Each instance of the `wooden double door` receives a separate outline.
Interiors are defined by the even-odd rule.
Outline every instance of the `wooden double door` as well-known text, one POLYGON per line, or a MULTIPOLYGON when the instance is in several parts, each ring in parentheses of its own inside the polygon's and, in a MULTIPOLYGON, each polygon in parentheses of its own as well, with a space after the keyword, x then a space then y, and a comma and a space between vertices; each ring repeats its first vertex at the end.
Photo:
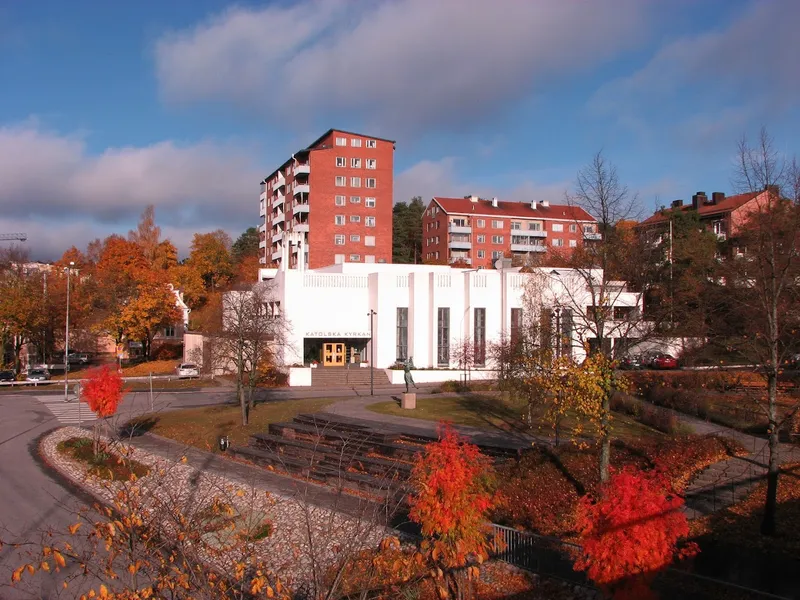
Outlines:
POLYGON ((345 343, 341 342, 327 342, 323 344, 322 362, 323 366, 344 366, 346 362, 347 347, 345 343))

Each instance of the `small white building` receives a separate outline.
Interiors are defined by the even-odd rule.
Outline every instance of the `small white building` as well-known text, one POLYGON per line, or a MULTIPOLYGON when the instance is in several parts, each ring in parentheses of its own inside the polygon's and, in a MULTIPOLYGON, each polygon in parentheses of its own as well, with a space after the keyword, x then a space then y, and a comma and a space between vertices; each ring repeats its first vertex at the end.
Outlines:
MULTIPOLYGON (((259 280, 270 287, 274 303, 271 309, 281 314, 288 324, 288 338, 281 352, 284 365, 334 367, 368 362, 373 355, 376 368, 387 369, 395 363, 412 357, 416 368, 459 368, 457 349, 467 338, 475 350, 475 367, 491 368, 486 350, 504 334, 512 335, 515 328, 521 326, 526 287, 530 290, 532 281, 541 289, 539 300, 543 305, 557 308, 569 330, 561 329, 572 342, 570 351, 580 359, 590 329, 579 322, 589 312, 569 308, 592 306, 592 299, 584 279, 572 270, 540 268, 526 274, 515 268, 493 270, 455 269, 448 266, 423 265, 342 263, 319 269, 259 269, 259 280)), ((614 318, 625 319, 640 308, 640 295, 625 290, 624 283, 618 282, 606 290, 613 289, 607 304, 614 309, 614 318)), ((612 338, 623 334, 610 321, 606 334, 612 338)))

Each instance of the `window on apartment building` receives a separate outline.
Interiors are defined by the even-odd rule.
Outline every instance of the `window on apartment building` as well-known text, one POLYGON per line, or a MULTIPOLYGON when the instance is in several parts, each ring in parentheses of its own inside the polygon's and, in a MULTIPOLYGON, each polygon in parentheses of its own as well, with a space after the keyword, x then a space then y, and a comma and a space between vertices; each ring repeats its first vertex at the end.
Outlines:
POLYGON ((377 162, 376 159, 366 159, 366 168, 372 170, 376 169, 377 162))
POLYGON ((351 147, 361 147, 362 145, 362 140, 358 138, 351 138, 351 147))
POLYGON ((517 221, 512 221, 511 224, 511 230, 521 230, 522 228, 522 223, 517 221))
POLYGON ((359 223, 361 222, 361 218, 360 215, 350 215, 350 222, 353 223, 359 223))
POLYGON ((557 247, 562 247, 563 245, 563 239, 559 238, 554 238, 552 241, 552 246, 557 247))
POLYGON ((473 360, 475 365, 480 366, 485 365, 486 359, 486 308, 474 308, 474 331, 473 333, 474 347, 473 351, 474 355, 473 360))
POLYGON ((355 235, 350 235, 350 242, 360 242, 360 235, 354 234, 355 235))
POLYGON ((495 250, 496 251, 492 251, 492 258, 494 259, 498 259, 503 257, 503 253, 504 252, 495 250))
POLYGON ((366 178, 365 185, 365 187, 374 189, 375 187, 376 189, 376 179, 374 178, 366 178))
POLYGON ((351 177, 350 182, 351 187, 361 187, 361 178, 359 177, 351 177))
POLYGON ((346 177, 342 176, 336 176, 335 181, 335 185, 339 187, 347 186, 346 185, 346 177))
POLYGON ((369 148, 375 148, 377 147, 377 143, 376 140, 366 140, 366 147, 369 148))
POLYGON ((477 243, 481 243, 479 244, 485 243, 485 235, 477 235, 477 243))
POLYGON ((532 221, 528 223, 528 229, 531 231, 542 231, 542 222, 540 221, 532 221))
MULTIPOLYGON (((366 255, 365 258, 365 263, 375 263, 375 256, 373 255, 366 255)), ((384 258, 383 260, 382 258, 380 262, 385 262, 384 258)))
POLYGON ((176 335, 175 327, 173 326, 168 326, 164 328, 164 337, 170 338, 174 338, 176 335))
POLYGON ((361 158, 351 158, 351 168, 361 168, 362 162, 361 163, 361 158))
POLYGON ((467 225, 467 220, 464 218, 453 218, 451 222, 453 226, 462 227, 466 227, 467 225))
POLYGON ((375 227, 376 221, 374 216, 367 216, 365 219, 365 223, 367 227, 375 227))
POLYGON ((350 203, 355 204, 360 204, 361 202, 361 197, 359 196, 351 196, 350 199, 350 203))
POLYGON ((376 204, 376 198, 372 197, 366 197, 365 200, 365 207, 370 208, 375 208, 376 204))
POLYGON ((502 229, 504 225, 502 220, 492 220, 492 228, 497 229, 502 229))
POLYGON ((334 236, 334 244, 340 246, 345 245, 345 235, 341 234, 338 234, 334 236))
POLYGON ((376 243, 376 239, 375 236, 365 236, 364 238, 364 242, 365 246, 369 246, 374 247, 376 243))
POLYGON ((504 242, 504 236, 498 235, 493 235, 492 238, 492 243, 495 244, 503 244, 504 242))
POLYGON ((481 259, 485 258, 485 250, 477 250, 477 258, 481 259))
POLYGON ((396 312, 396 359, 399 361, 406 361, 408 357, 408 307, 397 307, 396 312))
POLYGON ((335 215, 335 225, 344 225, 345 223, 345 215, 335 215))
POLYGON ((346 167, 346 158, 344 157, 336 157, 336 167, 346 167))
POLYGON ((527 236, 516 236, 512 235, 511 240, 511 244, 518 245, 528 245, 530 240, 527 236))
POLYGON ((569 232, 572 233, 576 233, 577 231, 577 224, 572 223, 572 224, 569 225, 569 232))
POLYGON ((437 251, 435 252, 434 253, 434 259, 437 260, 439 259, 439 254, 441 254, 437 251))
POLYGON ((352 254, 349 256, 349 260, 352 262, 360 262, 361 258, 359 254, 352 254))
POLYGON ((347 144, 347 139, 343 137, 336 137, 335 141, 335 145, 338 146, 346 146, 347 144))
POLYGON ((554 232, 563 232, 563 224, 559 223, 553 223, 551 229, 554 232))
POLYGON ((346 197, 343 195, 336 195, 335 198, 335 205, 338 206, 344 206, 346 203, 346 197))
POLYGON ((437 361, 438 365, 449 365, 450 359, 450 311, 449 307, 439 307, 437 310, 437 361))
POLYGON ((509 332, 512 345, 516 343, 519 339, 520 329, 522 325, 522 308, 511 308, 510 313, 510 328, 509 332))
POLYGON ((570 240, 569 241, 569 247, 573 247, 571 248, 577 247, 577 240, 572 239, 570 240))
POLYGON ((476 226, 479 228, 485 228, 485 224, 486 224, 484 219, 477 219, 476 222, 476 226))
POLYGON ((335 264, 339 264, 344 263, 345 259, 345 255, 343 254, 335 254, 334 258, 334 262, 335 264))

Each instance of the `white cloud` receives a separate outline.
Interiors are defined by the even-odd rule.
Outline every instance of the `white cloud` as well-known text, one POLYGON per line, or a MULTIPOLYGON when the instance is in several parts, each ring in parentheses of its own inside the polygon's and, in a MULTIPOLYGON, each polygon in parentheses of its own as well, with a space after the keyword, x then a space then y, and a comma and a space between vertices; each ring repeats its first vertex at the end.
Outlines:
POLYGON ((629 120, 635 115, 648 114, 661 120, 680 121, 693 114, 684 129, 695 131, 703 140, 727 131, 726 124, 741 125, 750 117, 765 117, 795 106, 800 87, 800 79, 795 75, 797 58, 800 54, 800 37, 796 33, 797 24, 800 20, 800 4, 793 0, 775 0, 768 2, 753 2, 731 22, 723 27, 674 40, 660 49, 644 67, 631 75, 608 82, 601 87, 589 102, 590 109, 601 114, 614 114, 629 120))
POLYGON ((339 110, 363 115, 377 128, 420 127, 434 123, 459 124, 503 106, 562 77, 589 69, 645 37, 649 6, 637 0, 596 0, 590 3, 549 0, 498 3, 487 0, 384 0, 380 2, 333 0, 303 0, 288 7, 232 8, 193 28, 165 36, 156 44, 155 59, 162 96, 170 102, 225 101, 254 113, 298 116, 308 110, 316 117, 339 110))
POLYGON ((110 148, 98 156, 88 154, 83 138, 44 131, 32 122, 23 125, 0 127, 0 231, 23 231, 29 234, 29 246, 37 258, 53 258, 70 245, 83 246, 88 240, 115 232, 124 234, 148 203, 156 205, 157 218, 165 231, 170 231, 181 249, 186 250, 191 232, 201 229, 230 228, 233 235, 257 221, 257 184, 261 173, 248 155, 231 145, 206 142, 184 146, 167 141, 144 147, 110 148))

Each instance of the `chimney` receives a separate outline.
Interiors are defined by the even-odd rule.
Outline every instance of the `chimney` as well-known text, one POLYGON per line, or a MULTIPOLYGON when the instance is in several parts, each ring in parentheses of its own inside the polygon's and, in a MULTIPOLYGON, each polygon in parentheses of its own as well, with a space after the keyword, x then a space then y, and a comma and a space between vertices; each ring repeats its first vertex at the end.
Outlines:
POLYGON ((537 210, 537 201, 533 200, 530 205, 532 210, 537 210))
POLYGON ((682 199, 672 200, 671 207, 674 208, 679 208, 683 206, 683 201, 682 199))
POLYGON ((725 198, 725 193, 721 192, 713 192, 712 195, 711 204, 716 205, 721 203, 725 198))
POLYGON ((707 197, 705 192, 700 191, 696 193, 696 194, 692 196, 692 205, 693 209, 697 210, 698 208, 703 206, 707 201, 707 197))
POLYGON ((479 197, 475 195, 469 195, 464 197, 466 198, 464 199, 468 199, 473 203, 477 203, 479 199, 479 197))
POLYGON ((497 208, 498 206, 498 199, 497 197, 493 197, 491 201, 492 203, 492 207, 497 208))
POLYGON ((546 208, 550 206, 550 204, 548 200, 542 200, 541 203, 542 207, 546 208))

